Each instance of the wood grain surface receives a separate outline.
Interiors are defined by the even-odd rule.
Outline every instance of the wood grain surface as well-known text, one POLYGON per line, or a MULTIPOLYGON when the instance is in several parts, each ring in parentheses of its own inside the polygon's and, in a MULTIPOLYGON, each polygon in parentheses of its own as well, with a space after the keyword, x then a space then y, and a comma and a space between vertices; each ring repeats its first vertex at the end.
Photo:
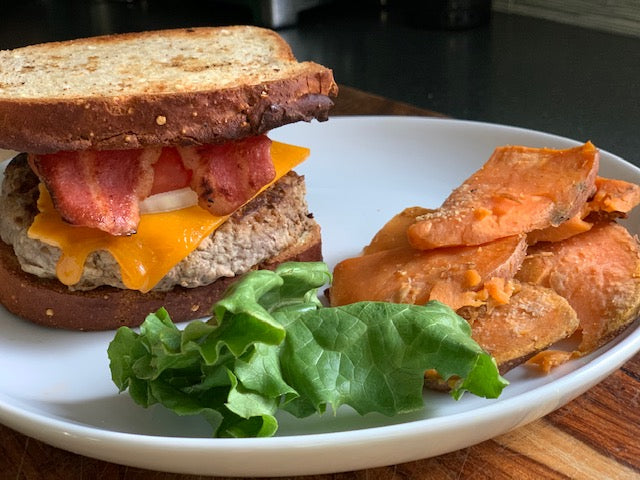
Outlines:
MULTIPOLYGON (((599 384, 563 407, 543 418, 503 435, 471 447, 429 459, 385 467, 337 474, 308 476, 302 478, 315 480, 360 479, 374 480, 399 479, 581 479, 640 479, 640 354, 636 354, 630 361, 599 384)), ((193 480, 205 477, 151 471, 105 462, 63 451, 0 425, 0 479, 45 479, 49 480, 111 478, 126 480, 193 480)), ((410 115, 443 116, 439 114, 342 86, 333 115, 410 115)))

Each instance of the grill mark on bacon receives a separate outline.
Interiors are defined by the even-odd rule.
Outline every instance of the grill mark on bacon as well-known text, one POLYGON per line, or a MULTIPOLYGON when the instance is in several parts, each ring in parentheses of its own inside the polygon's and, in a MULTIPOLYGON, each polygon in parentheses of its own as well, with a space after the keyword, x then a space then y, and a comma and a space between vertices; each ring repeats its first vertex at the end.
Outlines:
POLYGON ((233 212, 253 196, 264 186, 274 179, 276 172, 270 155, 271 140, 263 135, 217 145, 210 145, 178 148, 185 166, 192 171, 191 188, 198 194, 200 206, 215 215, 227 215, 233 212))
POLYGON ((129 235, 135 233, 139 220, 138 200, 148 196, 153 184, 153 170, 152 165, 160 155, 161 148, 151 148, 142 150, 59 152, 55 154, 37 155, 29 155, 29 162, 51 195, 54 205, 65 221, 73 225, 97 228, 113 235, 129 235))

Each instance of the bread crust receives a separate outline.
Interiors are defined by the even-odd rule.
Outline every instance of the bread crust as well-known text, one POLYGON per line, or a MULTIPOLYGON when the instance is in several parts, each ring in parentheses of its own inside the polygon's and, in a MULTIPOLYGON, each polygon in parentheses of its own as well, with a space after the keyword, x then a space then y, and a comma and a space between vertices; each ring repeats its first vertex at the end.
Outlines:
MULTIPOLYGON (((40 45, 0 53, 11 59, 10 52, 20 57, 22 61, 11 68, 22 70, 6 79, 12 81, 6 87, 0 82, 0 148, 33 153, 50 153, 62 150, 109 149, 124 149, 163 145, 186 145, 216 143, 262 133, 282 125, 299 121, 326 120, 338 90, 331 70, 313 62, 297 62, 285 41, 274 32, 254 27, 227 27, 173 30, 115 35, 40 45), (140 44, 167 39, 191 48, 195 45, 206 47, 208 41, 223 37, 223 33, 237 37, 239 56, 243 51, 243 40, 260 38, 258 59, 224 75, 205 77, 197 75, 203 70, 214 72, 227 66, 215 53, 181 60, 185 65, 163 65, 158 57, 149 61, 150 65, 160 76, 165 70, 173 72, 168 80, 150 80, 137 86, 115 88, 114 84, 128 84, 138 72, 127 73, 113 72, 113 83, 101 84, 97 91, 74 88, 73 78, 69 74, 70 92, 80 90, 79 94, 56 90, 48 94, 37 94, 37 75, 44 76, 47 68, 55 71, 60 78, 66 79, 64 59, 59 64, 40 67, 49 57, 62 58, 63 53, 83 51, 89 46, 109 46, 109 56, 116 56, 122 50, 140 44), (19 89, 21 79, 32 86, 24 92, 19 89), (193 60, 198 65, 191 65, 185 60, 193 60), (225 77, 234 75, 232 80, 225 77)), ((74 74, 92 75, 91 71, 84 72, 74 63, 74 74)), ((98 61, 109 66, 108 57, 98 61)))
MULTIPOLYGON (((237 278, 233 277, 222 278, 207 286, 192 288, 177 287, 167 292, 151 292, 144 294, 138 291, 104 287, 88 291, 71 291, 61 283, 50 279, 43 279, 22 271, 11 247, 0 240, 0 288, 0 301, 11 313, 40 325, 62 329, 92 331, 117 329, 121 326, 139 326, 148 314, 162 307, 166 308, 175 323, 208 316, 213 304, 222 297, 226 290, 237 278)), ((296 245, 280 255, 278 259, 255 267, 272 269, 286 261, 322 261, 320 229, 316 227, 305 243, 296 245)))
POLYGON ((98 150, 140 148, 151 146, 210 144, 264 133, 279 126, 299 121, 326 120, 333 103, 330 97, 336 89, 331 72, 325 69, 282 81, 238 87, 221 91, 122 97, 107 99, 101 98, 49 101, 24 100, 19 102, 0 99, 0 147, 13 150, 34 153, 51 153, 63 150, 98 150))

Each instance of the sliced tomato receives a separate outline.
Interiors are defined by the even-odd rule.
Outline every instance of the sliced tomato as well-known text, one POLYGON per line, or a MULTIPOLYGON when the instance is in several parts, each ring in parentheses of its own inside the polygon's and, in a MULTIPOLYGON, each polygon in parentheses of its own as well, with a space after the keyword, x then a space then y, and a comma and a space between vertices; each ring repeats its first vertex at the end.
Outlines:
POLYGON ((151 195, 180 189, 189 186, 192 176, 192 172, 184 166, 181 157, 176 148, 170 147, 163 148, 159 159, 153 164, 154 174, 153 185, 151 191, 151 195))
MULTIPOLYGON (((45 155, 29 155, 29 162, 49 191, 58 212, 70 224, 100 229, 113 235, 129 235, 135 233, 139 220, 139 202, 153 195, 180 190, 189 187, 197 194, 198 204, 215 215, 228 215, 247 201, 274 178, 275 170, 270 153, 271 141, 264 135, 218 145, 204 145, 180 148, 169 147, 126 150, 67 152, 45 155)), ((193 194, 186 200, 191 203, 193 194)), ((179 203, 185 198, 179 197, 179 203)))

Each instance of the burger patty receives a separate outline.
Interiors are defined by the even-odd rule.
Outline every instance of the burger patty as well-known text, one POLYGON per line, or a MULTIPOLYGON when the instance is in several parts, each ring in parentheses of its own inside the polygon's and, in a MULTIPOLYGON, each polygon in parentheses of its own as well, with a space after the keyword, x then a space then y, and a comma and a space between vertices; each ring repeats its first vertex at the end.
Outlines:
MULTIPOLYGON (((221 277, 229 277, 244 273, 256 265, 275 257, 282 251, 304 241, 318 226, 309 213, 305 198, 306 191, 303 177, 290 172, 264 192, 235 213, 194 251, 175 266, 152 290, 166 291, 178 286, 191 288, 210 284, 221 277)), ((25 155, 21 154, 13 159, 6 169, 0 199, 0 236, 4 242, 12 246, 23 270, 43 278, 56 278, 55 269, 61 253, 59 249, 27 236, 27 231, 37 213, 38 179, 29 166, 25 155)), ((70 287, 71 290, 89 290, 105 285, 126 289, 121 279, 119 265, 107 251, 97 251, 88 256, 82 277, 78 283, 70 287)))

